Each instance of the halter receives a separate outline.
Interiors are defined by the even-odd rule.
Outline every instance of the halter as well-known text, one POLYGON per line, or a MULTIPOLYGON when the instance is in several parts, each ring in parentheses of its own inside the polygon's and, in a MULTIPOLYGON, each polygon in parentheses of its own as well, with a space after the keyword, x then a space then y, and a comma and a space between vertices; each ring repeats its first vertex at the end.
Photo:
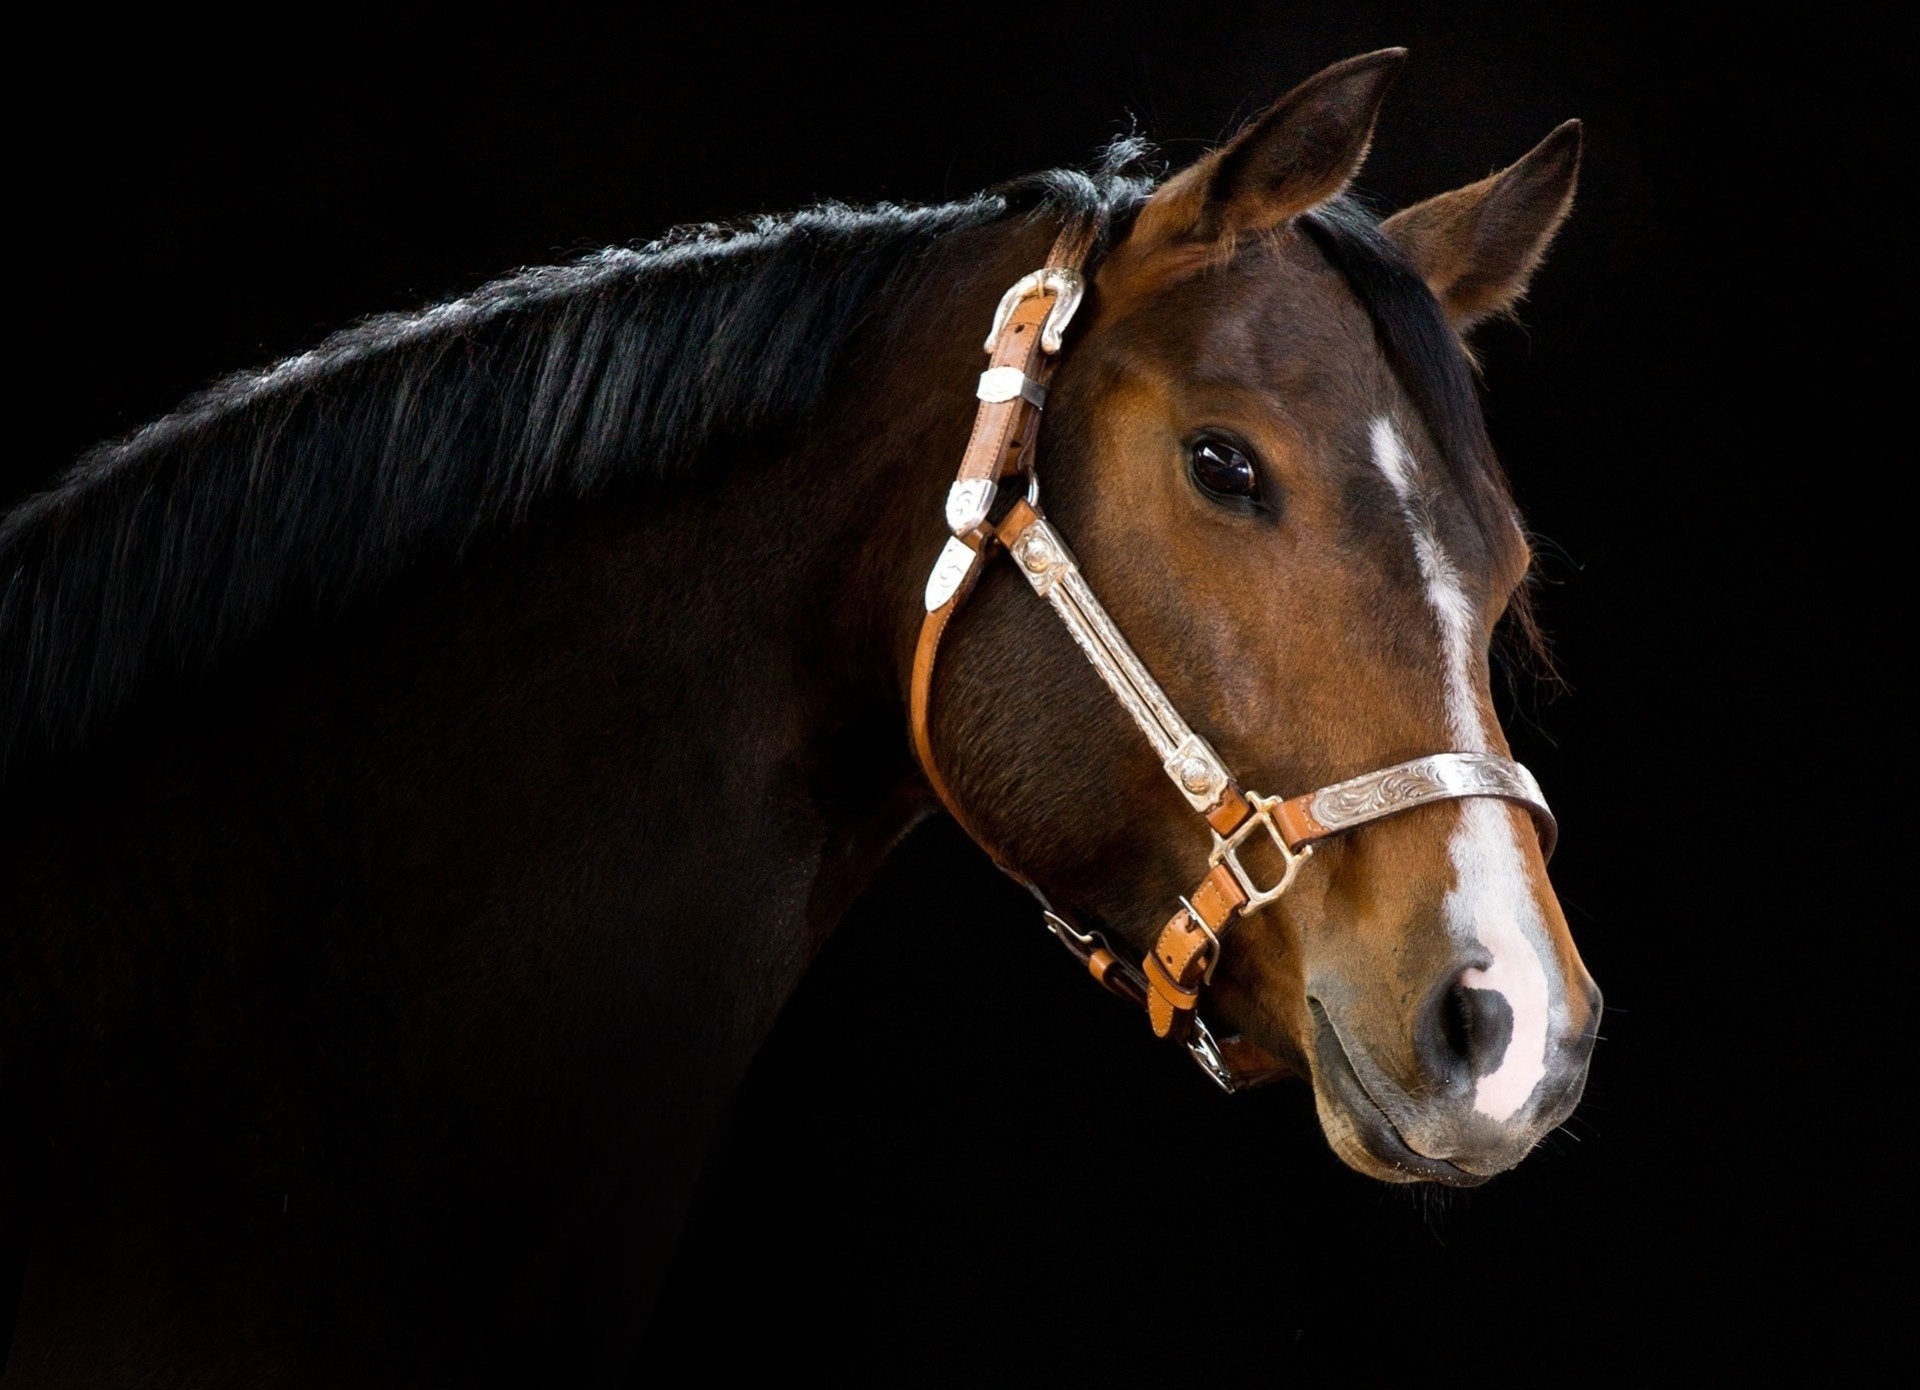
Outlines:
POLYGON ((945 507, 949 536, 927 579, 923 622, 911 676, 910 712, 915 750, 930 785, 961 827, 1040 901, 1046 926, 1103 986, 1146 1010, 1155 1035, 1183 1042, 1203 1069, 1228 1093, 1282 1073, 1286 1065, 1251 1041, 1212 1034, 1198 1011, 1202 993, 1221 961, 1224 935, 1234 921, 1281 898, 1320 841, 1422 805, 1469 797, 1495 797, 1518 804, 1533 814, 1545 854, 1552 852, 1556 825, 1532 774, 1511 759, 1485 752, 1441 752, 1406 761, 1288 799, 1242 790, 1207 741, 1182 718, 1095 597, 1072 553, 1041 508, 1033 454, 1041 415, 1066 329, 1085 295, 1085 268, 1100 228, 1090 220, 1069 222, 1050 251, 1047 265, 1015 282, 999 303, 985 347, 991 361, 978 382, 975 425, 945 507), (1207 821, 1213 840, 1207 871, 1170 917, 1138 968, 1119 957, 1100 933, 1082 930, 1053 908, 1033 881, 999 859, 971 824, 939 772, 930 741, 930 705, 935 664, 946 628, 992 559, 1004 552, 1055 613, 1146 738, 1182 797, 1207 821), (1262 884, 1243 862, 1241 851, 1263 841, 1277 854, 1277 870, 1262 884), (1024 475, 1026 492, 993 520, 1002 482, 1024 475))

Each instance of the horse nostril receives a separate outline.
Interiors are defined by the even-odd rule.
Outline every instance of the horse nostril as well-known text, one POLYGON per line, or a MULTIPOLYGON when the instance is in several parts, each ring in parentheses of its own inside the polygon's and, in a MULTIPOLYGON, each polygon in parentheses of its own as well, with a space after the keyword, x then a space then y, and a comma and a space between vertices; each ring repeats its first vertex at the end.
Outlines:
POLYGON ((1457 982, 1440 998, 1438 1022, 1442 1041, 1449 1059, 1469 1059, 1474 1030, 1473 1006, 1465 986, 1457 982))
POLYGON ((1478 1077, 1499 1068, 1513 1033, 1513 1013, 1507 998, 1497 990, 1472 988, 1459 977, 1437 997, 1429 1027, 1429 1060, 1439 1075, 1478 1077))

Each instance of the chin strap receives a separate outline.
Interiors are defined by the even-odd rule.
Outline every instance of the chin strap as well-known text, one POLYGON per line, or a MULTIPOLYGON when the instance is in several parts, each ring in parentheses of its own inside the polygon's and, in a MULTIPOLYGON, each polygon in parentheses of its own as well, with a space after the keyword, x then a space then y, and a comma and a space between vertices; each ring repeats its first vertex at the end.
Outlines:
POLYGON ((1216 1082, 1231 1092, 1284 1073, 1287 1065, 1253 1042, 1213 1035, 1199 1013, 1200 995, 1221 961, 1223 935, 1235 920, 1282 897, 1320 840, 1431 802, 1488 795, 1518 803, 1533 813, 1546 853, 1551 854, 1555 823, 1530 772, 1508 759, 1491 753, 1450 752, 1427 755, 1286 800, 1243 791, 1207 742, 1184 721, 1095 598, 1071 552, 1040 507, 1033 455, 1042 410, 1065 330, 1085 293, 1084 268, 1099 228, 1075 222, 1055 242, 1046 267, 1022 278, 1002 297, 986 346, 990 364, 980 377, 975 425, 945 507, 950 534, 926 581, 924 618, 911 672, 910 715, 915 752, 930 784, 949 813, 1004 871, 1040 900, 1048 928, 1103 986, 1145 1009, 1156 1035, 1181 1041, 1216 1082), (1050 606, 1146 737, 1174 785, 1208 824, 1214 841, 1206 873, 1173 913, 1137 969, 1118 955, 1098 932, 1082 931, 1055 910, 1035 883, 1000 858, 963 811, 940 773, 930 738, 930 707, 935 666, 946 629, 992 559, 1004 552, 1050 606), (1026 492, 1009 507, 999 506, 1002 483, 1023 476, 1026 492), (1258 878, 1242 857, 1256 859, 1258 878))

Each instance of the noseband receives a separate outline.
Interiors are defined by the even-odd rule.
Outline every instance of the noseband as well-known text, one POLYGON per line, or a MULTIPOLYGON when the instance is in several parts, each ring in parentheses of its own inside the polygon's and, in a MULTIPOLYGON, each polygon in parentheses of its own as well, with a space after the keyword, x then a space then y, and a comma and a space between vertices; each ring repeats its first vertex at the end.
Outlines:
POLYGON ((923 623, 912 670, 910 703, 914 748, 931 786, 958 823, 1041 902, 1048 930, 1108 989, 1146 1009, 1155 1035, 1183 1042, 1204 1070, 1229 1093, 1281 1073, 1284 1064, 1251 1041, 1212 1034, 1199 1012, 1201 993, 1221 962, 1224 934, 1234 921, 1281 898, 1320 841, 1419 806, 1472 796, 1511 800, 1533 814, 1545 854, 1552 851, 1556 825, 1532 774, 1511 759, 1487 752, 1443 752, 1420 757, 1287 799, 1242 790, 1208 742, 1181 717, 1092 593, 1070 550, 1041 509, 1033 455, 1041 414, 1066 329, 1085 293, 1085 266, 1100 232, 1097 223, 1071 221, 1054 245, 1045 268, 1023 277, 1003 295, 985 346, 991 363, 980 378, 975 426, 945 505, 949 537, 927 580, 923 623), (938 770, 929 733, 934 667, 945 630, 993 557, 1009 555, 1038 595, 1045 599, 1149 742, 1178 791, 1208 823, 1213 841, 1207 872, 1174 911, 1138 968, 1116 955, 1101 933, 1081 930, 1054 909, 1032 880, 999 860, 965 815, 938 770), (1263 839, 1277 857, 1277 870, 1260 883, 1240 856, 1263 839), (994 519, 1002 482, 1025 477, 1026 492, 994 519))

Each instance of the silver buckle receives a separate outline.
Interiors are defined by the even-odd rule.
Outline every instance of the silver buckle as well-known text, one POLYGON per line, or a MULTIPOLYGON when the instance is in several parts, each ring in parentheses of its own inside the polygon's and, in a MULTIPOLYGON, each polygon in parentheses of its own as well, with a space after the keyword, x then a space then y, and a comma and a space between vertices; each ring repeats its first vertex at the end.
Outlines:
POLYGON ((992 353, 999 337, 1017 306, 1027 298, 1046 293, 1053 293, 1057 299, 1042 328, 1041 347, 1049 355, 1060 352, 1064 332, 1080 306, 1085 292, 1085 278, 1075 270, 1059 267, 1047 267, 1024 276, 1005 292, 996 310, 991 331, 985 341, 985 351, 992 353))
POLYGON ((1213 832, 1214 847, 1209 857, 1210 866, 1225 863, 1247 898, 1242 911, 1255 910, 1281 897, 1292 884, 1302 864, 1312 855, 1313 846, 1309 845, 1296 852, 1289 847, 1271 815, 1272 809, 1282 803, 1280 798, 1248 793, 1247 798, 1255 813, 1223 839, 1217 831, 1213 832), (1257 886, 1239 860, 1237 850, 1257 826, 1263 827, 1281 856, 1284 867, 1280 880, 1265 890, 1257 886))

